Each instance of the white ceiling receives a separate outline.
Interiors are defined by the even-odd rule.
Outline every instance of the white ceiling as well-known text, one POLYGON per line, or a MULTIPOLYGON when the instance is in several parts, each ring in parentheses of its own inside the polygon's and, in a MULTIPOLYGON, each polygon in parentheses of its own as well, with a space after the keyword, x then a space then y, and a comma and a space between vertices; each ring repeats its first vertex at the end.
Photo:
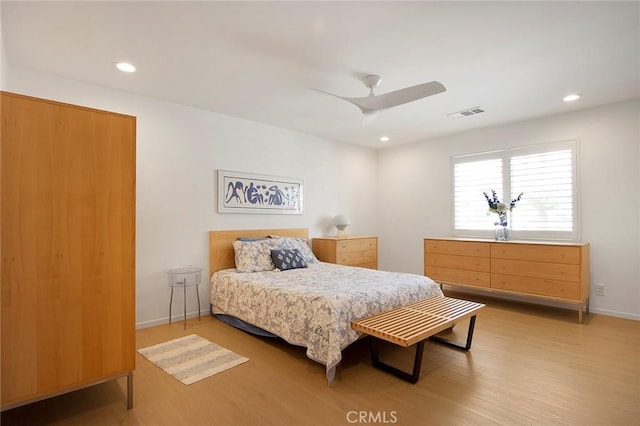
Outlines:
POLYGON ((440 135, 575 110, 640 97, 640 2, 183 2, 1 2, 3 36, 8 65, 66 77, 336 140, 376 148, 428 139, 440 135), (369 92, 358 79, 368 74, 379 74, 384 79, 375 92, 379 94, 434 80, 445 84, 447 92, 384 111, 373 124, 363 128, 360 109, 346 102, 309 89, 315 88, 345 96, 366 96, 369 92), (452 120, 447 114, 479 105, 486 113, 452 120), (139 71, 124 75, 112 65, 121 60, 131 61, 139 71), (579 101, 569 104, 560 99, 571 91, 584 94, 579 101), (377 138, 387 134, 392 141, 382 144, 377 138))

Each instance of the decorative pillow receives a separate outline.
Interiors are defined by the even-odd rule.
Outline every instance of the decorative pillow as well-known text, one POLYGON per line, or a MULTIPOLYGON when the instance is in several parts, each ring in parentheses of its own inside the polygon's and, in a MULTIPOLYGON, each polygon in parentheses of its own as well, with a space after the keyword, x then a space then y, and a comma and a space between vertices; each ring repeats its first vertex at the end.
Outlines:
POLYGON ((303 258, 299 250, 295 249, 271 249, 271 257, 276 268, 282 271, 291 269, 306 268, 307 264, 303 258))
POLYGON ((273 270, 274 266, 271 256, 270 250, 276 247, 277 243, 274 239, 267 239, 256 241, 241 241, 237 240, 233 242, 233 246, 235 254, 235 264, 237 272, 255 272, 273 270))
POLYGON ((279 242, 276 248, 282 249, 289 250, 297 249, 304 260, 307 264, 318 262, 317 258, 316 258, 308 244, 305 238, 285 237, 271 236, 279 242))

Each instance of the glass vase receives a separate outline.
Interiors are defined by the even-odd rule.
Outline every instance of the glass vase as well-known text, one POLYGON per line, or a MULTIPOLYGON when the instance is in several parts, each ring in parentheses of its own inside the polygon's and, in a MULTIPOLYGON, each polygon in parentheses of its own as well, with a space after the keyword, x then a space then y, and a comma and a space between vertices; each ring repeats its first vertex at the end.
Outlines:
POLYGON ((510 237, 510 221, 507 213, 498 214, 498 221, 494 222, 494 237, 496 241, 509 241, 510 237))

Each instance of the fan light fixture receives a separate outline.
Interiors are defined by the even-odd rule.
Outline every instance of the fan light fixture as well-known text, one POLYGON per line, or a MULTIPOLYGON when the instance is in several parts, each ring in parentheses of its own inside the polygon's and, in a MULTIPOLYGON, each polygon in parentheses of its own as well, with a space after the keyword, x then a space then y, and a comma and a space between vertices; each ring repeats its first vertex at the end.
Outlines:
POLYGON ((339 214, 334 216, 330 223, 337 228, 336 238, 342 238, 347 237, 345 230, 347 226, 351 224, 351 219, 347 216, 343 214, 339 214))
POLYGON ((372 111, 367 111, 363 112, 362 127, 366 126, 372 123, 376 120, 380 113, 380 110, 370 110, 372 111))

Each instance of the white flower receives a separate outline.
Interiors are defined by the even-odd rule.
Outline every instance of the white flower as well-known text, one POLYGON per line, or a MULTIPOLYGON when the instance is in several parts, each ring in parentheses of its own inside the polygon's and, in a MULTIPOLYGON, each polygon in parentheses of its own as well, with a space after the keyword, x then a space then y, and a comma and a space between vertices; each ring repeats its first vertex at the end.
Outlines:
POLYGON ((499 202, 496 208, 496 212, 499 213, 506 213, 508 209, 506 204, 501 202, 500 204, 499 202))

